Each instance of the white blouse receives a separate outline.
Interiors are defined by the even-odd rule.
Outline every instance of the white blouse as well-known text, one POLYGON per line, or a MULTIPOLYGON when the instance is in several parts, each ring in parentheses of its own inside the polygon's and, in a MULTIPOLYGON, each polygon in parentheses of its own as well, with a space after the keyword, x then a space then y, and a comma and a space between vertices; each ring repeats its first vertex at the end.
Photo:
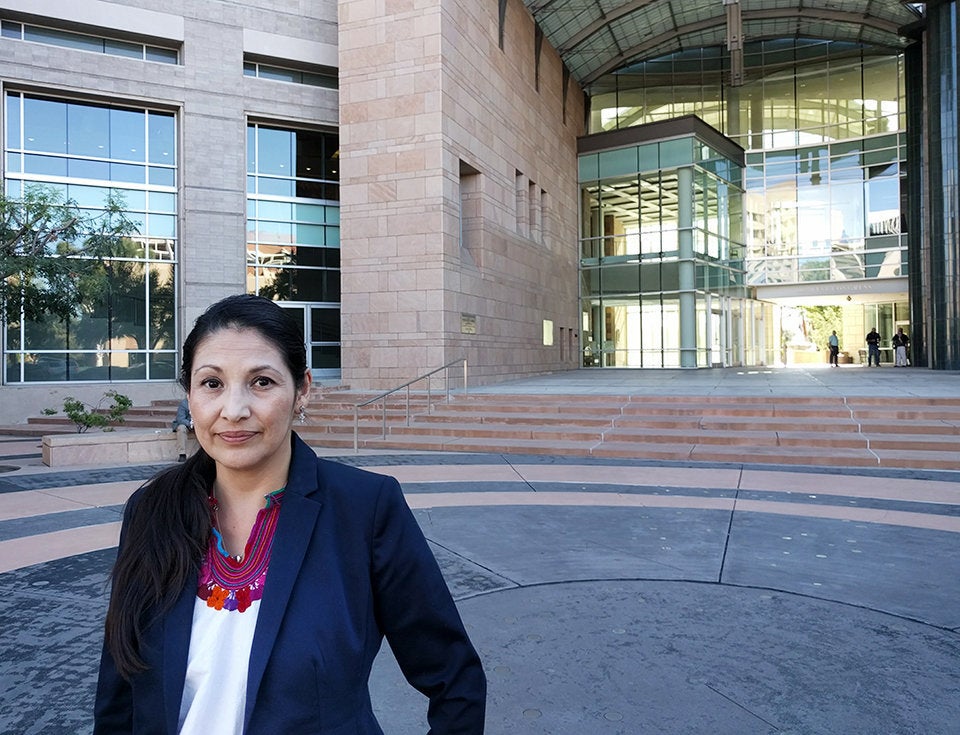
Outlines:
POLYGON ((243 612, 219 610, 209 607, 204 600, 197 598, 195 603, 186 675, 180 709, 178 731, 182 735, 242 735, 249 659, 260 603, 259 599, 243 612))

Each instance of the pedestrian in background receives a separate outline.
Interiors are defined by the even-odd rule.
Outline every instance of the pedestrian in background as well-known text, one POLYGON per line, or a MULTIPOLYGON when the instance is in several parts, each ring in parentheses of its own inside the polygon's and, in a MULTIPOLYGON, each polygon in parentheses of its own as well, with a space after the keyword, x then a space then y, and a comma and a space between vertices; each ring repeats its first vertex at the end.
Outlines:
POLYGON ((830 354, 830 362, 833 367, 838 367, 839 341, 836 330, 833 330, 832 333, 828 339, 829 350, 830 354))
POLYGON ((904 333, 903 328, 898 328, 897 332, 892 339, 892 345, 895 351, 895 367, 906 367, 908 364, 907 354, 910 342, 909 337, 904 333))
POLYGON ((868 346, 868 367, 875 363, 875 366, 880 367, 880 346, 881 336, 876 327, 874 327, 866 336, 866 342, 868 346))

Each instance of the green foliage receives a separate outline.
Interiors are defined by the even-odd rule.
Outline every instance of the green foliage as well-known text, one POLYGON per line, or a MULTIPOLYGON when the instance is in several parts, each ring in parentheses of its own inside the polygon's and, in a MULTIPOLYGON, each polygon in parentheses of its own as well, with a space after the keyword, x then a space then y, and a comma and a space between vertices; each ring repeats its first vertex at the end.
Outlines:
MULTIPOLYGON (((63 411, 66 415, 77 427, 77 433, 83 433, 92 427, 101 428, 105 431, 112 431, 112 424, 125 422, 124 414, 133 406, 130 398, 113 390, 108 390, 96 405, 92 406, 72 397, 65 397, 63 404, 63 411), (106 399, 112 399, 112 404, 104 410, 103 404, 106 399)), ((47 408, 42 410, 42 415, 54 415, 59 412, 55 409, 47 408)))
POLYGON ((110 288, 109 274, 103 263, 106 258, 124 253, 133 244, 129 237, 137 232, 135 224, 126 216, 123 198, 111 192, 107 197, 102 211, 91 214, 52 186, 26 186, 21 199, 9 198, 0 190, 0 317, 10 323, 19 322, 22 310, 27 320, 39 322, 50 316, 63 321, 79 313, 81 305, 102 300, 110 288))
POLYGON ((807 339, 819 349, 828 350, 828 338, 833 330, 837 330, 842 343, 842 335, 840 331, 842 324, 842 306, 802 306, 802 310, 804 314, 807 326, 807 339))

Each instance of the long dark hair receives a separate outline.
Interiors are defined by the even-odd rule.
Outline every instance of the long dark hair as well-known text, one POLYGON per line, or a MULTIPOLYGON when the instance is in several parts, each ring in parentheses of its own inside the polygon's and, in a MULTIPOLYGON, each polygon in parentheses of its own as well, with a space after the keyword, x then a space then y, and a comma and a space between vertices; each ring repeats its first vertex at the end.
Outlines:
MULTIPOLYGON (((146 627, 171 607, 187 583, 197 572, 208 544, 211 525, 207 498, 216 476, 215 462, 201 448, 184 463, 161 472, 145 484, 128 504, 118 555, 112 574, 112 591, 105 624, 105 643, 119 673, 128 679, 148 667, 141 653, 141 638, 146 627)), ((306 351, 300 326, 280 307, 268 298, 245 294, 228 297, 212 305, 198 318, 183 345, 179 383, 189 393, 194 356, 198 345, 208 336, 223 329, 253 329, 277 347, 292 375, 298 390, 303 389, 306 367, 306 351)))

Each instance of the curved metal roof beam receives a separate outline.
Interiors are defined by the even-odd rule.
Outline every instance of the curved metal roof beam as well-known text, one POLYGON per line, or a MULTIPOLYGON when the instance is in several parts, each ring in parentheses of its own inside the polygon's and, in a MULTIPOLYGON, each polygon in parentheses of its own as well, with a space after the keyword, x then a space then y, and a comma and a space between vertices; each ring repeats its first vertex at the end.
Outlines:
MULTIPOLYGON (((742 11, 742 18, 767 19, 771 17, 814 17, 829 20, 836 18, 846 18, 845 22, 856 22, 890 32, 896 33, 901 23, 890 21, 884 21, 870 14, 868 10, 860 12, 832 10, 824 8, 798 8, 751 11, 742 11)), ((611 11, 608 11, 604 17, 585 26, 570 38, 566 39, 557 50, 562 54, 573 50, 580 44, 607 26, 624 17, 656 3, 661 0, 632 0, 611 11)), ((546 3, 537 10, 540 11, 547 10, 550 3, 546 3)), ((725 14, 721 13, 712 17, 725 20, 725 14)))
POLYGON ((607 26, 623 17, 641 9, 648 5, 654 4, 660 0, 633 0, 609 12, 601 19, 589 24, 567 40, 558 51, 562 54, 573 49, 578 45, 607 26))
MULTIPOLYGON (((822 9, 779 9, 775 10, 752 11, 743 13, 743 25, 753 21, 787 19, 812 20, 825 20, 858 27, 868 26, 888 33, 893 37, 898 38, 898 24, 874 18, 867 18, 863 14, 822 9)), ((601 76, 633 62, 652 48, 662 45, 665 40, 672 39, 679 41, 686 35, 726 24, 726 16, 722 15, 685 25, 629 49, 615 56, 598 68, 579 80, 581 86, 587 86, 601 76)), ((851 34, 851 39, 856 40, 859 34, 851 34)), ((563 53, 569 53, 573 49, 567 48, 563 53)))

